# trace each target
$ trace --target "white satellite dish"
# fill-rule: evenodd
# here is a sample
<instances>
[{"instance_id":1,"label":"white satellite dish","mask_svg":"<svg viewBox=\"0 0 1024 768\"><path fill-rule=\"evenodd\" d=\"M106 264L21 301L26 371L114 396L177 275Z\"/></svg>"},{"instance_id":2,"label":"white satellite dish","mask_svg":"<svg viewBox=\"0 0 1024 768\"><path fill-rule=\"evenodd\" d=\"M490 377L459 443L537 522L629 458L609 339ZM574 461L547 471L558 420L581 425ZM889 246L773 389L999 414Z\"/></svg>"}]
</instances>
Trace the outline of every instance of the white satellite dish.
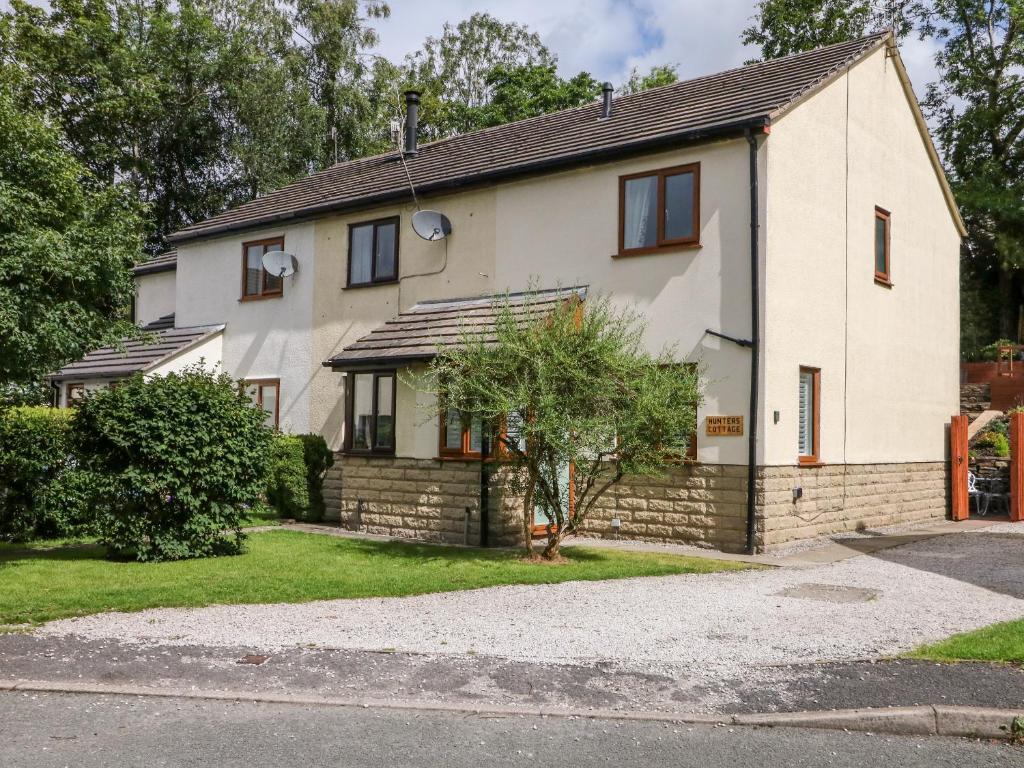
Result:
<instances>
[{"instance_id":1,"label":"white satellite dish","mask_svg":"<svg viewBox=\"0 0 1024 768\"><path fill-rule=\"evenodd\" d=\"M263 267L266 272L277 277L283 277L292 275L297 271L298 263L296 257L292 254L282 251L269 251L263 255L262 260Z\"/></svg>"},{"instance_id":2,"label":"white satellite dish","mask_svg":"<svg viewBox=\"0 0 1024 768\"><path fill-rule=\"evenodd\" d=\"M437 211L429 210L419 210L412 216L412 226L417 235L425 240L432 241L442 240L450 234L452 230L451 222L445 215Z\"/></svg>"}]
</instances>

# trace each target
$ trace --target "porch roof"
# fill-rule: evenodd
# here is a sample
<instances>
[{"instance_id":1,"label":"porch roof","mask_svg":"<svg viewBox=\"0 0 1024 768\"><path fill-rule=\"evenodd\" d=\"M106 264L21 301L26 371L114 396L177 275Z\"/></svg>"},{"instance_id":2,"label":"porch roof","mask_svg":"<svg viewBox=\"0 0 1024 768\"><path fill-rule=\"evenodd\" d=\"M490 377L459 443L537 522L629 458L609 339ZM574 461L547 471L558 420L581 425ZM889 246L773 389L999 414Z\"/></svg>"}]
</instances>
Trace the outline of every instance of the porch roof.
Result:
<instances>
[{"instance_id":1,"label":"porch roof","mask_svg":"<svg viewBox=\"0 0 1024 768\"><path fill-rule=\"evenodd\" d=\"M494 341L498 310L506 299L519 320L525 322L549 314L556 304L572 297L586 299L587 286L572 287L465 298L426 301L418 303L344 348L341 352L323 363L325 367L341 370L387 366L392 367L430 360L443 348L458 345L465 332L487 341Z\"/></svg>"},{"instance_id":2,"label":"porch roof","mask_svg":"<svg viewBox=\"0 0 1024 768\"><path fill-rule=\"evenodd\" d=\"M71 363L47 378L53 381L102 379L127 377L138 372L144 372L166 359L191 347L207 337L223 330L223 325L176 328L173 313L162 317L142 327L140 338L125 338L118 347L105 347L89 352L79 360Z\"/></svg>"}]
</instances>

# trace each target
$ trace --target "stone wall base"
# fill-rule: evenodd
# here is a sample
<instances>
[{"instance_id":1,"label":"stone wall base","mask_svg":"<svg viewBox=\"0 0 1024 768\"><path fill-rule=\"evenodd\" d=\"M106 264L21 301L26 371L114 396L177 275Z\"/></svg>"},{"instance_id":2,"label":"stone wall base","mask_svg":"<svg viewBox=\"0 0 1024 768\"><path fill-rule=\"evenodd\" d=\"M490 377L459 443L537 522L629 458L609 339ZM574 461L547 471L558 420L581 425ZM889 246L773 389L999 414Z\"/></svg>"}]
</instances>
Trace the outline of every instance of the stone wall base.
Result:
<instances>
[{"instance_id":1,"label":"stone wall base","mask_svg":"<svg viewBox=\"0 0 1024 768\"><path fill-rule=\"evenodd\" d=\"M791 542L842 532L945 518L949 502L949 471L946 462L929 463L763 467L758 472L756 544L762 552ZM479 463L382 457L356 457L339 454L325 482L326 519L363 532L457 544L480 543L480 467ZM585 526L584 536L692 544L727 551L742 551L746 544L746 467L742 465L697 464L674 467L663 477L627 477L601 497ZM488 510L488 541L491 546L517 546L522 540L522 500L508 491L507 477L498 468L491 477ZM794 501L793 488L802 488L802 497Z\"/></svg>"}]
</instances>

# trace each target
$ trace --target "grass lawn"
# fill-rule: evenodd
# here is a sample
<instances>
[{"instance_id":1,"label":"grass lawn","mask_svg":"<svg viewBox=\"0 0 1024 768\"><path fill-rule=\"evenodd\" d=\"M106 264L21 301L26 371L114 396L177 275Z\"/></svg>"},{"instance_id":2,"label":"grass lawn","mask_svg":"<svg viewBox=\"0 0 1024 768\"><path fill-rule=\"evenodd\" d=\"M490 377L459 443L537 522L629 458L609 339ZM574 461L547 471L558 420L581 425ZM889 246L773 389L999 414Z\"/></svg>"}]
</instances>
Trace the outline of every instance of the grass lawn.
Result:
<instances>
[{"instance_id":1,"label":"grass lawn","mask_svg":"<svg viewBox=\"0 0 1024 768\"><path fill-rule=\"evenodd\" d=\"M537 584L747 569L747 564L665 554L579 547L563 549L567 562L561 564L527 563L514 552L344 538L282 530L250 535L245 555L164 563L110 562L101 548L90 544L50 547L43 544L0 546L0 626L90 614L109 610L134 611L148 608L221 604L300 602L321 599L400 596L510 584Z\"/></svg>"},{"instance_id":2,"label":"grass lawn","mask_svg":"<svg viewBox=\"0 0 1024 768\"><path fill-rule=\"evenodd\" d=\"M973 660L999 662L1024 663L1024 619L991 625L971 632L955 635L939 643L923 646L907 655L912 658L946 661Z\"/></svg>"}]
</instances>

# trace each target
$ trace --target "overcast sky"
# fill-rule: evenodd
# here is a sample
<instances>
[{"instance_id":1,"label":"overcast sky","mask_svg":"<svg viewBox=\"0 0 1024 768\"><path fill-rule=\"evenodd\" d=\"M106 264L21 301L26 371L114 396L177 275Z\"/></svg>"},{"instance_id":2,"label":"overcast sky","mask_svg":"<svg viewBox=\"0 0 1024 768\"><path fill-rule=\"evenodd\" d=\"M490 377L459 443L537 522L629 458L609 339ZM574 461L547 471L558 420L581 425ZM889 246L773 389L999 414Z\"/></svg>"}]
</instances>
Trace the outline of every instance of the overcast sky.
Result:
<instances>
[{"instance_id":1,"label":"overcast sky","mask_svg":"<svg viewBox=\"0 0 1024 768\"><path fill-rule=\"evenodd\" d=\"M440 34L445 20L455 23L480 10L506 21L520 22L539 34L549 49L557 55L562 76L586 70L599 79L621 83L634 65L644 69L655 64L674 63L683 79L732 68L757 55L757 50L743 48L738 37L755 11L752 0L390 0L391 18L375 22L381 38L377 53L397 61L420 46L426 36ZM933 79L933 45L909 39L902 44L902 53L919 98L923 95L925 85Z\"/></svg>"}]
</instances>

